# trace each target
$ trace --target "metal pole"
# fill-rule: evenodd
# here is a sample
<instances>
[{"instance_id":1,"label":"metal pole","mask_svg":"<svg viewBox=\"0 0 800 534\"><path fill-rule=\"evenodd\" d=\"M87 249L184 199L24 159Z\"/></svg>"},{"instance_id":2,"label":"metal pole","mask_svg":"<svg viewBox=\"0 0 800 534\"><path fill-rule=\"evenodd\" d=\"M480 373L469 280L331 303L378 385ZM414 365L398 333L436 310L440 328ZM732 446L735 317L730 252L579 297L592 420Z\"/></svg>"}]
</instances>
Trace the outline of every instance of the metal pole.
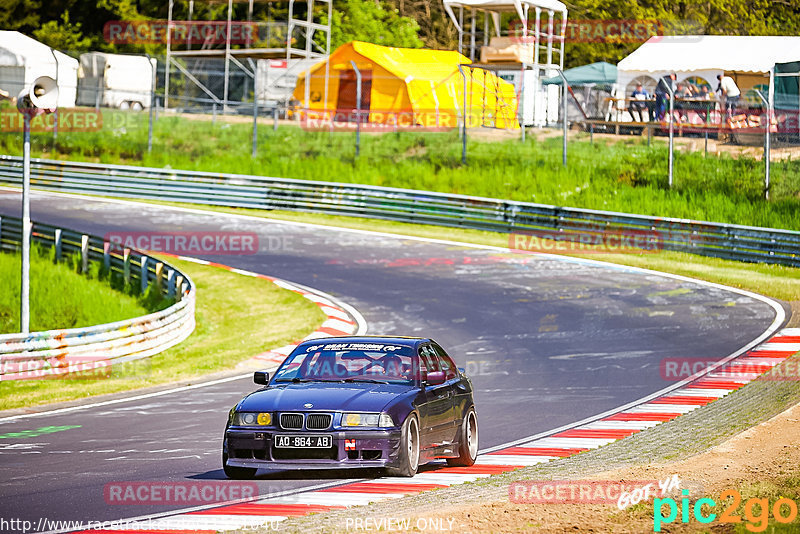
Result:
<instances>
[{"instance_id":1,"label":"metal pole","mask_svg":"<svg viewBox=\"0 0 800 534\"><path fill-rule=\"evenodd\" d=\"M258 88L259 88L257 67L253 64L254 74L253 78L254 84L253 118L252 135L252 152L251 156L255 158L257 154L257 129L258 107Z\"/></svg>"},{"instance_id":2,"label":"metal pole","mask_svg":"<svg viewBox=\"0 0 800 534\"><path fill-rule=\"evenodd\" d=\"M58 108L53 113L54 117L53 126L53 139L54 143L57 139L58 131ZM53 77L58 85L59 65L58 59L53 48L51 48L51 55L53 56L56 66L55 77Z\"/></svg>"},{"instance_id":3,"label":"metal pole","mask_svg":"<svg viewBox=\"0 0 800 534\"><path fill-rule=\"evenodd\" d=\"M673 161L674 129L674 93L671 86L672 80L670 80L670 84L667 87L669 94L669 143L668 166L668 180L669 188L671 188L673 184L673 171L674 165Z\"/></svg>"},{"instance_id":4,"label":"metal pole","mask_svg":"<svg viewBox=\"0 0 800 534\"><path fill-rule=\"evenodd\" d=\"M273 109L273 131L277 131L278 127L279 117L279 110L277 104Z\"/></svg>"},{"instance_id":5,"label":"metal pole","mask_svg":"<svg viewBox=\"0 0 800 534\"><path fill-rule=\"evenodd\" d=\"M228 102L229 80L230 68L229 68L231 53L231 37L232 15L232 0L228 0L227 31L225 47L224 78L223 85L223 106L222 113L227 115L228 109Z\"/></svg>"},{"instance_id":6,"label":"metal pole","mask_svg":"<svg viewBox=\"0 0 800 534\"><path fill-rule=\"evenodd\" d=\"M169 88L171 60L171 45L172 23L174 0L169 0L168 9L168 22L166 38L166 53L165 68L164 101L163 105L165 110L169 107Z\"/></svg>"},{"instance_id":7,"label":"metal pole","mask_svg":"<svg viewBox=\"0 0 800 534\"><path fill-rule=\"evenodd\" d=\"M569 86L567 80L564 75L562 70L556 69L563 82L562 102L563 118L563 134L562 157L562 163L565 168L567 165L567 139L568 131L567 108L567 98Z\"/></svg>"},{"instance_id":8,"label":"metal pole","mask_svg":"<svg viewBox=\"0 0 800 534\"><path fill-rule=\"evenodd\" d=\"M519 121L521 129L521 141L525 142L526 138L525 121L525 83L526 65L527 64L523 63L521 72L520 93L520 97L518 103L520 110L519 117Z\"/></svg>"},{"instance_id":9,"label":"metal pole","mask_svg":"<svg viewBox=\"0 0 800 534\"><path fill-rule=\"evenodd\" d=\"M350 62L356 75L357 86L356 87L356 135L355 156L358 157L360 153L360 128L362 88L362 80L360 71L355 63L352 59Z\"/></svg>"},{"instance_id":10,"label":"metal pole","mask_svg":"<svg viewBox=\"0 0 800 534\"><path fill-rule=\"evenodd\" d=\"M28 114L24 114L23 172L22 211L22 245L21 268L21 296L20 319L20 333L30 333L29 303L30 283L29 277L30 269L30 242L31 232L30 209L30 123L31 119Z\"/></svg>"},{"instance_id":11,"label":"metal pole","mask_svg":"<svg viewBox=\"0 0 800 534\"><path fill-rule=\"evenodd\" d=\"M151 97L149 115L148 144L147 152L150 153L152 149L154 119L154 108L156 104L155 94L157 71L157 62L155 66L150 55L146 54L148 60L151 64L153 69L151 84Z\"/></svg>"},{"instance_id":12,"label":"metal pole","mask_svg":"<svg viewBox=\"0 0 800 534\"><path fill-rule=\"evenodd\" d=\"M466 75L461 64L458 67L463 79L463 97L462 120L462 164L466 166L467 160L467 82Z\"/></svg>"},{"instance_id":13,"label":"metal pole","mask_svg":"<svg viewBox=\"0 0 800 534\"><path fill-rule=\"evenodd\" d=\"M765 162L765 196L766 200L769 200L770 175L770 137L771 115L770 110L771 108L769 100L765 98L759 90L755 91L765 105L767 118L767 122L765 128L764 158Z\"/></svg>"}]
</instances>

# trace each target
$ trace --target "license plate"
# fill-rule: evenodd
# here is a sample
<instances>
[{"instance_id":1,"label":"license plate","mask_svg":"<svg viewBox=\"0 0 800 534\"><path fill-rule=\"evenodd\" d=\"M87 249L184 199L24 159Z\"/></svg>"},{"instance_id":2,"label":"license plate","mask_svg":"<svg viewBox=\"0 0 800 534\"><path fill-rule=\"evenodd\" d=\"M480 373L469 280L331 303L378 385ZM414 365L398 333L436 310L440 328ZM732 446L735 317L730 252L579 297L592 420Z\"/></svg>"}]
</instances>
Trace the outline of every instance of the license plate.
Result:
<instances>
[{"instance_id":1,"label":"license plate","mask_svg":"<svg viewBox=\"0 0 800 534\"><path fill-rule=\"evenodd\" d=\"M332 437L329 435L275 435L275 446L279 448L330 448L332 445Z\"/></svg>"}]
</instances>

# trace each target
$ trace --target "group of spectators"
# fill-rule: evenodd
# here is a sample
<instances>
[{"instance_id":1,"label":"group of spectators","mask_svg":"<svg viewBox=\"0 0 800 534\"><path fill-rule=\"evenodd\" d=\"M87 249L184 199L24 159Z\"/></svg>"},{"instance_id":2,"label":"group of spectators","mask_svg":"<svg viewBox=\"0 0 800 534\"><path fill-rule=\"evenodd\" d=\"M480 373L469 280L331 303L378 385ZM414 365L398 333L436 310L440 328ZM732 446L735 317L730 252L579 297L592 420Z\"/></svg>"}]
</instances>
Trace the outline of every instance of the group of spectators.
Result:
<instances>
[{"instance_id":1,"label":"group of spectators","mask_svg":"<svg viewBox=\"0 0 800 534\"><path fill-rule=\"evenodd\" d=\"M694 109L704 121L711 106L706 102L718 99L716 95L710 92L709 86L704 84L697 86L688 82L676 83L677 75L672 73L661 77L656 85L654 108L651 104L651 96L641 83L638 83L632 93L629 110L633 119L643 123L646 112L647 120L651 120L651 116L660 121L666 118L670 94L674 95L673 109L678 112L682 120L686 120L684 113ZM715 92L719 94L719 99L725 103L726 116L730 117L736 110L741 93L734 80L730 76L717 75L719 83Z\"/></svg>"}]
</instances>

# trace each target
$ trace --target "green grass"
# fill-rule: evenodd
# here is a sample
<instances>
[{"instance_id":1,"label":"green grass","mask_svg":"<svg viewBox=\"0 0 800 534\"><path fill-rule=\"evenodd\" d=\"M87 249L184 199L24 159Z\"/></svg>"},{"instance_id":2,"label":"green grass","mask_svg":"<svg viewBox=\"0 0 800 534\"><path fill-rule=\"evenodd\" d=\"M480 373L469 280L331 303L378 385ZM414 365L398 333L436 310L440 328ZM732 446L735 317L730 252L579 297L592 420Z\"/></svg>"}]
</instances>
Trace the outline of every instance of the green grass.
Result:
<instances>
[{"instance_id":1,"label":"green grass","mask_svg":"<svg viewBox=\"0 0 800 534\"><path fill-rule=\"evenodd\" d=\"M147 155L147 114L109 113L100 132L60 132L56 143L48 133L34 134L32 155L41 157L331 181L369 184L484 196L558 205L800 230L800 161L773 162L770 202L763 199L763 164L749 157L705 156L700 152L675 154L675 186L670 190L667 183L667 151L661 140L649 149L641 138L630 137L613 144L599 143L592 145L585 140L570 140L568 168L561 166L561 141L559 137L544 139L531 135L524 144L517 140L480 141L473 137L469 142L468 166L461 165L461 145L456 133L392 133L362 136L361 157L354 158L354 133L309 132L294 126L282 126L274 133L268 120L259 129L259 156L250 158L251 124L242 116L239 122L208 121L163 114L156 123L153 152ZM20 155L21 149L20 134L0 134L0 152Z\"/></svg>"},{"instance_id":2,"label":"green grass","mask_svg":"<svg viewBox=\"0 0 800 534\"><path fill-rule=\"evenodd\" d=\"M53 402L79 399L101 394L120 392L150 386L194 379L214 372L229 370L237 363L259 353L300 339L315 329L324 319L324 315L316 305L293 292L282 289L268 281L236 274L221 269L168 258L168 262L191 277L197 288L196 329L188 339L177 346L150 358L112 367L111 377L102 379L55 379L12 382L0 381L0 409L18 408Z\"/></svg>"},{"instance_id":3,"label":"green grass","mask_svg":"<svg viewBox=\"0 0 800 534\"><path fill-rule=\"evenodd\" d=\"M97 266L93 266L87 277L76 272L74 260L55 264L52 259L52 253L44 252L33 246L31 257L30 284L30 331L39 331L82 327L134 318L164 307L168 302L152 302L113 289L101 276ZM4 288L0 292L0 334L19 332L20 320L20 266L21 258L19 253L0 253L0 278Z\"/></svg>"}]
</instances>

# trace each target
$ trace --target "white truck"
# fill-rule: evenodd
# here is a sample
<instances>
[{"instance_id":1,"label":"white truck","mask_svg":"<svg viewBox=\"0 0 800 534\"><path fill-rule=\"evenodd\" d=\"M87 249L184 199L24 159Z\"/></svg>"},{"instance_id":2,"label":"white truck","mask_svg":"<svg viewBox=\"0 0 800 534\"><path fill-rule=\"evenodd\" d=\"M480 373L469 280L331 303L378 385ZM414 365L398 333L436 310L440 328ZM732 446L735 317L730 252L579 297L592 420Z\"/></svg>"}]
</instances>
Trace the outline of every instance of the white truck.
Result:
<instances>
[{"instance_id":1,"label":"white truck","mask_svg":"<svg viewBox=\"0 0 800 534\"><path fill-rule=\"evenodd\" d=\"M148 108L151 104L151 90L156 70L156 59L138 55L126 55L97 52L81 54L78 75L78 106L100 106L134 110Z\"/></svg>"}]
</instances>

